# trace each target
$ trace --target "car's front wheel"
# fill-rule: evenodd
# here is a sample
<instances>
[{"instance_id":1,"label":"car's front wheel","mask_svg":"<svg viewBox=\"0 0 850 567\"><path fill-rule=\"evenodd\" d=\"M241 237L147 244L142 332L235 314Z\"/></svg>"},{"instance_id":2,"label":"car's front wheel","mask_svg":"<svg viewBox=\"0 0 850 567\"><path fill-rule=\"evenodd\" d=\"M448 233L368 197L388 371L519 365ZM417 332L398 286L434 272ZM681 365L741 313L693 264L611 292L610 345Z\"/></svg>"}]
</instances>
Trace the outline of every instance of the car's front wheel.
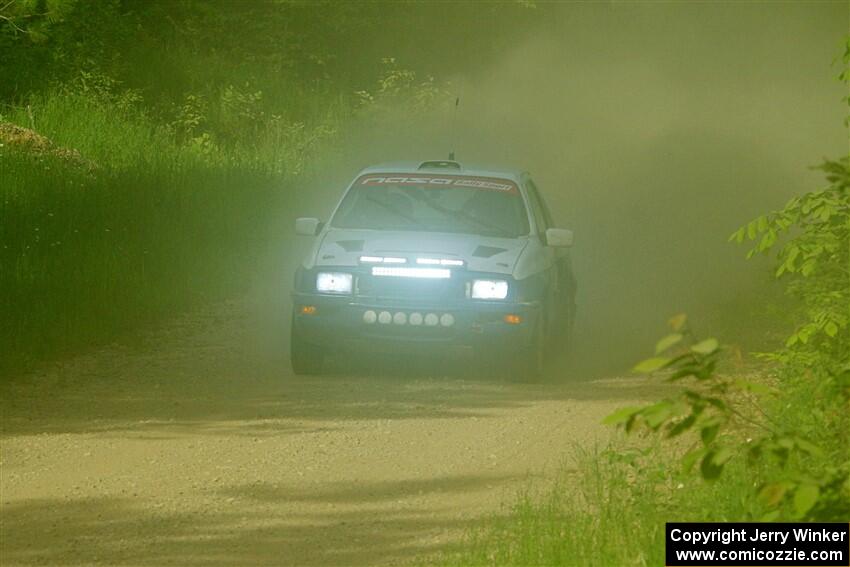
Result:
<instances>
[{"instance_id":1,"label":"car's front wheel","mask_svg":"<svg viewBox=\"0 0 850 567\"><path fill-rule=\"evenodd\" d=\"M317 375L321 373L324 365L325 354L323 348L305 341L297 329L293 318L290 335L290 359L293 372L298 375Z\"/></svg>"},{"instance_id":2,"label":"car's front wheel","mask_svg":"<svg viewBox=\"0 0 850 567\"><path fill-rule=\"evenodd\" d=\"M545 326L543 317L541 316L536 324L531 337L527 344L520 348L516 354L513 366L513 379L524 382L535 382L542 376L546 357L546 347Z\"/></svg>"},{"instance_id":3,"label":"car's front wheel","mask_svg":"<svg viewBox=\"0 0 850 567\"><path fill-rule=\"evenodd\" d=\"M492 347L478 352L482 370L486 370L490 374L509 381L518 382L535 382L542 376L547 353L543 318L541 316L536 322L531 335L526 343L516 348L494 353Z\"/></svg>"}]
</instances>

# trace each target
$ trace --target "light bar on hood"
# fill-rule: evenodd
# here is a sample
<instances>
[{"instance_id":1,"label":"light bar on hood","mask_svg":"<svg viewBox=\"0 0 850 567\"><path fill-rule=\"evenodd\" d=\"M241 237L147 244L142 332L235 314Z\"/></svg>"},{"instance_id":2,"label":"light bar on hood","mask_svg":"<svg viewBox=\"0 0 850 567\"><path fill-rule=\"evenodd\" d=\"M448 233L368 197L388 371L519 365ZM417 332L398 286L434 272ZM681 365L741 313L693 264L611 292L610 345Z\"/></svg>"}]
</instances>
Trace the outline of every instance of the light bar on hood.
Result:
<instances>
[{"instance_id":1,"label":"light bar on hood","mask_svg":"<svg viewBox=\"0 0 850 567\"><path fill-rule=\"evenodd\" d=\"M375 263L398 264L403 264L407 263L406 258L398 257L367 256L365 255L359 258L361 263Z\"/></svg>"},{"instance_id":2,"label":"light bar on hood","mask_svg":"<svg viewBox=\"0 0 850 567\"><path fill-rule=\"evenodd\" d=\"M403 267L392 267L376 266L372 268L372 276L408 277L413 278L446 279L451 278L451 270L443 268L425 268Z\"/></svg>"},{"instance_id":3,"label":"light bar on hood","mask_svg":"<svg viewBox=\"0 0 850 567\"><path fill-rule=\"evenodd\" d=\"M463 266L464 264L463 260L454 259L438 258L421 257L416 259L416 263L422 265L430 265L453 266Z\"/></svg>"}]
</instances>

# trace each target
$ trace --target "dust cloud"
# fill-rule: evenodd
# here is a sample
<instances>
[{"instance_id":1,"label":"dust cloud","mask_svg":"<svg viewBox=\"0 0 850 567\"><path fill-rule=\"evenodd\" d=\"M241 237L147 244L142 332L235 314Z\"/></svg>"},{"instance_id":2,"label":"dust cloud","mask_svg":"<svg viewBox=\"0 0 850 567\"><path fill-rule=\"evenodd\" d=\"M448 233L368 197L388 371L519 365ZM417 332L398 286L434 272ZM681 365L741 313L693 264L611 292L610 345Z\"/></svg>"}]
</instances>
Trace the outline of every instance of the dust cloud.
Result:
<instances>
[{"instance_id":1,"label":"dust cloud","mask_svg":"<svg viewBox=\"0 0 850 567\"><path fill-rule=\"evenodd\" d=\"M466 61L465 70L448 77L452 94L462 97L455 125L447 108L425 117L389 111L378 126L373 120L348 135L348 142L296 211L325 217L348 181L361 166L392 160L444 157L453 146L460 161L518 166L533 173L560 225L575 230L574 261L579 280L579 316L570 372L600 373L621 371L646 352L665 329L664 320L674 312L688 311L699 332L717 333L728 340L759 340L758 319L768 311L764 300L767 263L745 263L742 250L725 242L736 227L764 211L781 206L791 195L819 186L820 175L808 169L823 157L838 155L847 150L847 133L843 126L842 86L836 79L842 39L847 32L848 10L846 3L622 3L541 5L547 12L496 62L475 66L475 43L464 40L460 56Z\"/></svg>"}]
</instances>

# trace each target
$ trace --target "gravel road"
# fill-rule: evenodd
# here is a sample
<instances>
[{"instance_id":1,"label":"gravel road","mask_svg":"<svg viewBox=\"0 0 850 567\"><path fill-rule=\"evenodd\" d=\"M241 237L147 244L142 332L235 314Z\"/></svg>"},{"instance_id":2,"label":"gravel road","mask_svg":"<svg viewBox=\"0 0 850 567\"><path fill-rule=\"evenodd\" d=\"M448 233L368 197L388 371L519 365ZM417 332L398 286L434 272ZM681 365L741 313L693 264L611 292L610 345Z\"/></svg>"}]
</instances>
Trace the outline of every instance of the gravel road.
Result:
<instances>
[{"instance_id":1,"label":"gravel road","mask_svg":"<svg viewBox=\"0 0 850 567\"><path fill-rule=\"evenodd\" d=\"M257 337L255 319L261 308L236 301L182 318L129 346L114 345L43 370L35 376L3 385L0 467L0 563L4 565L379 565L415 562L454 545L475 522L504 509L521 489L544 482L569 461L571 446L604 440L609 434L599 421L615 407L643 398L638 383L624 379L584 380L555 371L543 384L511 384L483 377L453 376L417 361L412 371L402 359L385 369L353 371L344 360L330 377L302 378L290 374L285 348L273 349Z\"/></svg>"}]
</instances>

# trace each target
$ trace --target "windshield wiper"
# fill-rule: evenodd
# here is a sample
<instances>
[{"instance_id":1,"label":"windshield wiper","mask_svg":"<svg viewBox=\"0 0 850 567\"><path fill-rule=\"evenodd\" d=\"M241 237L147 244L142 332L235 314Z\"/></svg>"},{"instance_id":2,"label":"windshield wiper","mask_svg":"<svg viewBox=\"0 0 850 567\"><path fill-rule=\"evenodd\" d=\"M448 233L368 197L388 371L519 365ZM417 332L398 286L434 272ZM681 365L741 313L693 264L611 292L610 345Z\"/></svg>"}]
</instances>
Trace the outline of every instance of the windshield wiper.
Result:
<instances>
[{"instance_id":1,"label":"windshield wiper","mask_svg":"<svg viewBox=\"0 0 850 567\"><path fill-rule=\"evenodd\" d=\"M406 220L412 223L421 228L422 224L414 217L410 215L405 213L389 204L374 198L371 196L367 196L366 199L381 206L387 210L391 212L397 216Z\"/></svg>"},{"instance_id":2,"label":"windshield wiper","mask_svg":"<svg viewBox=\"0 0 850 567\"><path fill-rule=\"evenodd\" d=\"M502 227L487 222L472 216L462 211L452 210L432 202L422 195L413 194L412 197L425 204L431 208L448 216L470 222L492 232L497 236L506 237L510 234Z\"/></svg>"}]
</instances>

